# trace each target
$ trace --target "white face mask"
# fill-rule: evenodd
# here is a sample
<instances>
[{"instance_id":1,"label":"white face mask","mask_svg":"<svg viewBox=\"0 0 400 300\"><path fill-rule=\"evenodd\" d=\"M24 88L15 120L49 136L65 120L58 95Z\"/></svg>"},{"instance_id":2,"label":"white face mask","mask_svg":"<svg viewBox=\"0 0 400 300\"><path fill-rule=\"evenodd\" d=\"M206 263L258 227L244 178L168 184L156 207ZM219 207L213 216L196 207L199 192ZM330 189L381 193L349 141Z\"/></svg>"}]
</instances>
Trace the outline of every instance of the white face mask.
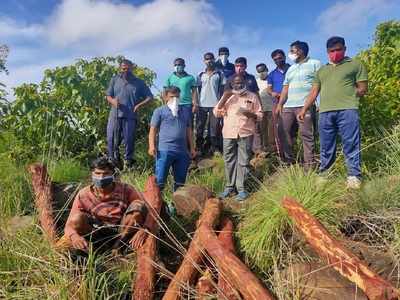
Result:
<instances>
[{"instance_id":1,"label":"white face mask","mask_svg":"<svg viewBox=\"0 0 400 300\"><path fill-rule=\"evenodd\" d=\"M298 55L294 53L289 53L288 55L289 59L290 59L294 62L296 62L297 58L298 60Z\"/></svg>"},{"instance_id":2,"label":"white face mask","mask_svg":"<svg viewBox=\"0 0 400 300\"><path fill-rule=\"evenodd\" d=\"M226 64L228 60L228 55L220 55L219 57L222 64L225 65L226 65Z\"/></svg>"},{"instance_id":3,"label":"white face mask","mask_svg":"<svg viewBox=\"0 0 400 300\"><path fill-rule=\"evenodd\" d=\"M177 117L178 113L178 105L179 99L178 97L174 97L172 98L168 101L167 105L171 111L173 116L176 117Z\"/></svg>"}]
</instances>

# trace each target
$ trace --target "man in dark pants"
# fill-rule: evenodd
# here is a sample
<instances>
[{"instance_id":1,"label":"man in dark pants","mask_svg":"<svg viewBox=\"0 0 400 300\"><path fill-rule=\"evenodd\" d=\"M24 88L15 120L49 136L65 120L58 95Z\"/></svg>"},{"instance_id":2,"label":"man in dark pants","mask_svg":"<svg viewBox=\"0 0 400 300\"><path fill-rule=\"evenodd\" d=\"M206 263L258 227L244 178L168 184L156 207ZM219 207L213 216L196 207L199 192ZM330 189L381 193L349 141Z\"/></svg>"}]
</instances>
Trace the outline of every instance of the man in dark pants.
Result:
<instances>
[{"instance_id":1,"label":"man in dark pants","mask_svg":"<svg viewBox=\"0 0 400 300\"><path fill-rule=\"evenodd\" d=\"M211 155L216 151L222 152L222 132L221 119L214 116L213 111L221 96L225 82L225 78L222 71L217 70L215 64L215 59L213 53L207 52L209 53L204 54L204 62L207 68L197 76L197 84L199 91L199 107L196 120L196 150L200 152L202 155L211 154ZM207 127L207 133L206 144L204 137L204 131ZM207 145L211 146L207 150Z\"/></svg>"},{"instance_id":2,"label":"man in dark pants","mask_svg":"<svg viewBox=\"0 0 400 300\"><path fill-rule=\"evenodd\" d=\"M345 55L346 48L345 41L342 37L331 37L327 42L327 51L329 59L329 63L325 65L318 71L313 83L313 86L307 98L304 106L297 116L299 120L304 120L306 113L315 101L321 91L320 104L319 124L320 144L320 172L324 173L332 166L336 158L336 143L337 135L340 135L343 145L343 149L348 172L347 183L348 188L359 189L361 184L361 140L359 116L359 99L367 93L368 85L368 75L365 66L360 62Z\"/></svg>"},{"instance_id":3,"label":"man in dark pants","mask_svg":"<svg viewBox=\"0 0 400 300\"><path fill-rule=\"evenodd\" d=\"M125 145L125 167L129 169L133 166L134 145L136 136L137 113L140 108L153 99L153 96L148 86L140 79L133 75L132 71L133 63L129 60L125 59L120 62L120 73L114 76L111 80L108 88L106 92L107 100L111 104L111 109L108 121L107 130L108 156L120 166L120 159L119 148L122 135Z\"/></svg>"}]
</instances>

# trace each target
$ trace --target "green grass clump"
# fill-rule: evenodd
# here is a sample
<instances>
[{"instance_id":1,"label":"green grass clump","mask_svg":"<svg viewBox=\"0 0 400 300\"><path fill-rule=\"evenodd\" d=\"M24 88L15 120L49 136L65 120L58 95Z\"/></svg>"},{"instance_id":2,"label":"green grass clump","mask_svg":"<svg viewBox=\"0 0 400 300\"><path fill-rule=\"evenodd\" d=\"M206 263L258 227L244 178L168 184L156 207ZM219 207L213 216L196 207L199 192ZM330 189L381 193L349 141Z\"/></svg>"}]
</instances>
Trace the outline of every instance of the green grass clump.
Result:
<instances>
[{"instance_id":1,"label":"green grass clump","mask_svg":"<svg viewBox=\"0 0 400 300\"><path fill-rule=\"evenodd\" d=\"M54 161L50 161L47 163L48 167L48 171L51 179L55 182L60 182L64 183L71 182L78 182L83 180L89 176L89 169L81 164L78 160L64 158L66 159L62 159Z\"/></svg>"},{"instance_id":2,"label":"green grass clump","mask_svg":"<svg viewBox=\"0 0 400 300\"><path fill-rule=\"evenodd\" d=\"M346 204L343 203L344 199L344 182L336 179L330 179L326 182L322 182L318 183L318 175L315 173L305 173L300 166L293 166L279 171L270 182L265 182L260 191L256 193L249 203L247 211L243 211L241 225L238 232L241 248L249 264L257 269L261 271L267 271L272 267L273 263L280 260L284 254L282 251L285 242L284 239L292 230L290 224L290 220L285 211L281 206L280 202L284 196L289 196L296 199L313 215L326 225L338 225L341 219L341 213Z\"/></svg>"}]
</instances>

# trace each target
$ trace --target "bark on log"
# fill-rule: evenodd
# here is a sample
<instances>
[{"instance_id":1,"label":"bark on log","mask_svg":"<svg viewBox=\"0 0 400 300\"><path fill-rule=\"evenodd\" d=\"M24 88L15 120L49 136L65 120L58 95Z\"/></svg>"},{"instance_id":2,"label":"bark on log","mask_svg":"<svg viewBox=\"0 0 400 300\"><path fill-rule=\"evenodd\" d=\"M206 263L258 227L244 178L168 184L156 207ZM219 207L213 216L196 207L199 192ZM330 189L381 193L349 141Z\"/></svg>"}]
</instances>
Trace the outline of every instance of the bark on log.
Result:
<instances>
[{"instance_id":1,"label":"bark on log","mask_svg":"<svg viewBox=\"0 0 400 300\"><path fill-rule=\"evenodd\" d=\"M219 241L214 231L210 227L204 226L200 226L199 233L200 242L217 264L218 270L226 279L230 283L239 291L245 300L254 300L258 299L271 300L274 298L258 279L247 267L243 262L230 251L224 248Z\"/></svg>"},{"instance_id":2,"label":"bark on log","mask_svg":"<svg viewBox=\"0 0 400 300\"><path fill-rule=\"evenodd\" d=\"M53 194L52 184L47 172L47 169L45 165L40 163L36 163L30 165L28 169L31 174L33 190L35 195L35 205L38 212L39 222L44 234L47 239L51 244L55 244L57 240L57 232L55 220L55 216L53 208L54 195Z\"/></svg>"},{"instance_id":3,"label":"bark on log","mask_svg":"<svg viewBox=\"0 0 400 300\"><path fill-rule=\"evenodd\" d=\"M232 221L226 216L221 222L221 230L218 235L218 239L222 247L233 254L236 254L233 237L234 225ZM226 279L222 273L218 273L218 299L231 300L236 300L241 299L240 295Z\"/></svg>"},{"instance_id":4,"label":"bark on log","mask_svg":"<svg viewBox=\"0 0 400 300\"><path fill-rule=\"evenodd\" d=\"M222 208L222 202L218 199L212 198L207 200L202 214L197 224L197 229L188 250L180 267L169 285L167 290L162 300L173 300L180 299L183 291L190 291L190 286L193 282L198 272L198 266L202 259L204 248L200 245L199 234L199 228L204 227L213 228L218 224L220 215Z\"/></svg>"},{"instance_id":5,"label":"bark on log","mask_svg":"<svg viewBox=\"0 0 400 300\"><path fill-rule=\"evenodd\" d=\"M297 227L303 234L310 245L319 255L323 259L343 276L356 284L367 296L371 300L392 300L399 299L400 295L399 291L395 289L392 285L377 274L368 268L367 264L362 261L337 240L332 237L325 227L302 206L295 200L285 196L282 202L283 207L286 209L289 215L294 221Z\"/></svg>"},{"instance_id":6,"label":"bark on log","mask_svg":"<svg viewBox=\"0 0 400 300\"><path fill-rule=\"evenodd\" d=\"M211 270L207 268L207 269L201 277L200 277L196 286L197 296L199 300L205 300L210 299L210 295L211 296L215 293L216 289L216 284L213 282Z\"/></svg>"},{"instance_id":7,"label":"bark on log","mask_svg":"<svg viewBox=\"0 0 400 300\"><path fill-rule=\"evenodd\" d=\"M154 262L156 257L157 247L157 243L156 236L158 232L158 225L162 204L162 200L160 190L156 183L155 177L151 176L147 181L144 193L144 197L148 205L148 211L145 222L145 227L151 232L147 237L145 242L142 247L137 250L137 270L136 277L133 288L134 291L132 299L137 300L152 300L154 297L155 279L156 273Z\"/></svg>"}]
</instances>

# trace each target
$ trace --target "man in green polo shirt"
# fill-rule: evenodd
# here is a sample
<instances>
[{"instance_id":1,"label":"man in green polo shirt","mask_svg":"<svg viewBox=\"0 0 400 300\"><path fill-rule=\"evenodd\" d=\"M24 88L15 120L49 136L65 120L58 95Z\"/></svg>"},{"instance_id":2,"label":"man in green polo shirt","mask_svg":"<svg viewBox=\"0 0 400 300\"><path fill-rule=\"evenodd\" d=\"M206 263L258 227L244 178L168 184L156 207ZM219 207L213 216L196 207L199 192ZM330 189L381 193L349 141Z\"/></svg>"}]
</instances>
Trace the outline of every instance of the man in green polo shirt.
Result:
<instances>
[{"instance_id":1,"label":"man in green polo shirt","mask_svg":"<svg viewBox=\"0 0 400 300\"><path fill-rule=\"evenodd\" d=\"M179 105L183 114L191 120L193 119L193 113L197 111L198 105L198 95L197 90L196 79L185 71L185 63L184 59L180 58L176 58L174 61L174 71L168 78L166 82L165 87L175 86L179 88L181 92L180 93Z\"/></svg>"},{"instance_id":2,"label":"man in green polo shirt","mask_svg":"<svg viewBox=\"0 0 400 300\"><path fill-rule=\"evenodd\" d=\"M327 50L329 59L329 63L324 66L318 71L313 83L313 86L304 106L298 115L299 121L302 121L308 110L315 101L320 92L319 122L321 173L327 171L333 164L336 158L336 143L337 133L341 138L348 172L347 185L350 188L359 188L361 184L360 126L358 109L359 105L359 99L367 93L367 69L358 61L345 56L345 40L341 37L334 36L327 40Z\"/></svg>"}]
</instances>

